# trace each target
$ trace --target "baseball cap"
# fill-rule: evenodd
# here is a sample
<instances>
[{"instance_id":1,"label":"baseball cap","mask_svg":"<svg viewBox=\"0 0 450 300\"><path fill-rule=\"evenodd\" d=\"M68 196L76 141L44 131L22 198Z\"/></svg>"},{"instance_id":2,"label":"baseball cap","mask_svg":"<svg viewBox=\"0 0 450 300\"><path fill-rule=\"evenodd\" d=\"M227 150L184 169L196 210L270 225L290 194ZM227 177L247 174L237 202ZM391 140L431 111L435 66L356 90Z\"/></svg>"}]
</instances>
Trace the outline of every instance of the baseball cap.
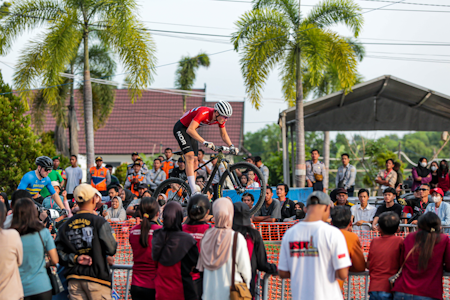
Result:
<instances>
[{"instance_id":1,"label":"baseball cap","mask_svg":"<svg viewBox=\"0 0 450 300\"><path fill-rule=\"evenodd\" d=\"M51 159L53 160L57 160L56 159L60 160L60 156L55 156Z\"/></svg>"},{"instance_id":2,"label":"baseball cap","mask_svg":"<svg viewBox=\"0 0 450 300\"><path fill-rule=\"evenodd\" d=\"M98 192L99 191L90 185L91 184L82 183L75 188L74 193L74 199L78 202L85 202L91 200L94 196L96 194L101 196L102 195Z\"/></svg>"},{"instance_id":3,"label":"baseball cap","mask_svg":"<svg viewBox=\"0 0 450 300\"><path fill-rule=\"evenodd\" d=\"M139 156L138 156L135 161L135 162L138 161L142 161L142 158Z\"/></svg>"},{"instance_id":4,"label":"baseball cap","mask_svg":"<svg viewBox=\"0 0 450 300\"><path fill-rule=\"evenodd\" d=\"M60 183L57 181L51 181L51 183L53 187L57 186L60 187Z\"/></svg>"},{"instance_id":5,"label":"baseball cap","mask_svg":"<svg viewBox=\"0 0 450 300\"><path fill-rule=\"evenodd\" d=\"M101 156L97 156L99 157L96 157L95 161L99 161L99 160L103 161L102 157Z\"/></svg>"},{"instance_id":6,"label":"baseball cap","mask_svg":"<svg viewBox=\"0 0 450 300\"><path fill-rule=\"evenodd\" d=\"M110 164L108 164L104 167L108 168L112 168L114 167Z\"/></svg>"},{"instance_id":7,"label":"baseball cap","mask_svg":"<svg viewBox=\"0 0 450 300\"><path fill-rule=\"evenodd\" d=\"M435 188L430 191L431 193L435 192L439 194L443 197L444 197L444 193L442 189L440 188Z\"/></svg>"},{"instance_id":8,"label":"baseball cap","mask_svg":"<svg viewBox=\"0 0 450 300\"><path fill-rule=\"evenodd\" d=\"M139 155L138 152L133 152L131 155L133 156L134 155Z\"/></svg>"},{"instance_id":9,"label":"baseball cap","mask_svg":"<svg viewBox=\"0 0 450 300\"><path fill-rule=\"evenodd\" d=\"M348 194L348 191L346 189L342 188L338 188L336 191L336 195L339 194L343 193Z\"/></svg>"},{"instance_id":10,"label":"baseball cap","mask_svg":"<svg viewBox=\"0 0 450 300\"><path fill-rule=\"evenodd\" d=\"M148 188L148 185L144 183L140 183L138 186L138 189L143 189Z\"/></svg>"},{"instance_id":11,"label":"baseball cap","mask_svg":"<svg viewBox=\"0 0 450 300\"><path fill-rule=\"evenodd\" d=\"M332 202L329 196L325 193L321 191L313 191L308 197L306 201L306 206L318 204L327 205L331 205L332 203ZM312 198L315 198L319 201L314 201L314 204Z\"/></svg>"},{"instance_id":12,"label":"baseball cap","mask_svg":"<svg viewBox=\"0 0 450 300\"><path fill-rule=\"evenodd\" d=\"M136 159L133 164L133 166L137 165L141 166L140 162Z\"/></svg>"},{"instance_id":13,"label":"baseball cap","mask_svg":"<svg viewBox=\"0 0 450 300\"><path fill-rule=\"evenodd\" d=\"M395 189L391 187L386 188L383 192L383 196L385 193L391 193L395 195L397 194L397 193Z\"/></svg>"},{"instance_id":14,"label":"baseball cap","mask_svg":"<svg viewBox=\"0 0 450 300\"><path fill-rule=\"evenodd\" d=\"M178 162L180 162L184 163L185 162L181 156L178 160Z\"/></svg>"}]
</instances>

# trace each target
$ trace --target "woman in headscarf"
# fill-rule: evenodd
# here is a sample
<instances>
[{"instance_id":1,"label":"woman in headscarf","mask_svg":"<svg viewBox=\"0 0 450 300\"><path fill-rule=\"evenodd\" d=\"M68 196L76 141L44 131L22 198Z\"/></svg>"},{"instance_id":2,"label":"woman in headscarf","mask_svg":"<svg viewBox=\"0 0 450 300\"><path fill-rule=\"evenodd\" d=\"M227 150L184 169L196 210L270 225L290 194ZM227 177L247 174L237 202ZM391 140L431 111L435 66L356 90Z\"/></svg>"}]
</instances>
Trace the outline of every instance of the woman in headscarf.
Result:
<instances>
[{"instance_id":1,"label":"woman in headscarf","mask_svg":"<svg viewBox=\"0 0 450 300\"><path fill-rule=\"evenodd\" d=\"M414 190L419 186L426 183L428 184L432 181L432 176L430 171L427 167L427 158L423 157L419 159L419 161L417 167L413 167L412 170L413 183L411 189Z\"/></svg>"},{"instance_id":2,"label":"woman in headscarf","mask_svg":"<svg viewBox=\"0 0 450 300\"><path fill-rule=\"evenodd\" d=\"M158 263L157 271L157 275L155 279L156 299L161 300L171 299L192 300L198 300L190 273L195 268L198 258L198 250L195 239L189 234L182 231L182 222L183 218L182 207L178 202L172 201L165 205L163 216L163 228L155 231L153 234L152 247L152 259Z\"/></svg>"},{"instance_id":3,"label":"woman in headscarf","mask_svg":"<svg viewBox=\"0 0 450 300\"><path fill-rule=\"evenodd\" d=\"M122 198L120 199L124 199L123 201L123 205L124 209L127 209L128 205L132 202L135 196L131 191L127 189L123 189L123 192L120 194L118 195Z\"/></svg>"},{"instance_id":4,"label":"woman in headscarf","mask_svg":"<svg viewBox=\"0 0 450 300\"><path fill-rule=\"evenodd\" d=\"M247 248L251 263L252 277L250 286L250 290L253 296L255 295L255 286L257 278L256 274L257 270L265 272L269 274L277 274L277 265L267 262L267 256L264 244L260 232L251 227L250 212L248 205L242 202L233 203L234 207L234 216L232 229L242 234L247 242Z\"/></svg>"},{"instance_id":5,"label":"woman in headscarf","mask_svg":"<svg viewBox=\"0 0 450 300\"><path fill-rule=\"evenodd\" d=\"M446 197L450 194L449 189L450 191L450 185L449 168L448 164L446 160L442 160L439 167L438 174L438 187L442 189Z\"/></svg>"},{"instance_id":6,"label":"woman in headscarf","mask_svg":"<svg viewBox=\"0 0 450 300\"><path fill-rule=\"evenodd\" d=\"M234 211L232 202L226 198L219 198L214 202L213 207L215 222L215 227L206 231L201 242L201 251L199 260L196 268L203 273L203 300L226 300L230 299L230 292L232 273L232 254L234 235L235 231L231 229L233 221ZM236 248L235 273L235 282L245 282L250 289L251 267L246 241L242 234L238 233Z\"/></svg>"},{"instance_id":7,"label":"woman in headscarf","mask_svg":"<svg viewBox=\"0 0 450 300\"><path fill-rule=\"evenodd\" d=\"M111 206L105 213L104 211L105 216L104 216L106 220L119 221L125 221L127 217L126 216L126 212L123 207L121 198L119 196L115 196L111 201Z\"/></svg>"}]
</instances>

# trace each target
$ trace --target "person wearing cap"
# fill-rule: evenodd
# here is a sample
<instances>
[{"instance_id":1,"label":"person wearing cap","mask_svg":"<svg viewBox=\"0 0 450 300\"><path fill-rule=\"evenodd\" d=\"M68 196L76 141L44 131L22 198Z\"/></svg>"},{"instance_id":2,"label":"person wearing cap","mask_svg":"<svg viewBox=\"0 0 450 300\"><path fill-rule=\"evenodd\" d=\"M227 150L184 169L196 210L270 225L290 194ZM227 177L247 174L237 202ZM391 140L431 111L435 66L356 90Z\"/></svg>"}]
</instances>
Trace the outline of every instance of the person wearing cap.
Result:
<instances>
[{"instance_id":1,"label":"person wearing cap","mask_svg":"<svg viewBox=\"0 0 450 300\"><path fill-rule=\"evenodd\" d=\"M162 161L159 158L155 158L153 162L153 168L148 171L147 176L147 182L149 183L150 187L153 191L165 180L166 180L166 174L161 168Z\"/></svg>"},{"instance_id":2,"label":"person wearing cap","mask_svg":"<svg viewBox=\"0 0 450 300\"><path fill-rule=\"evenodd\" d=\"M56 194L58 194L61 199L61 200L65 205L67 202L67 191L63 191L61 194L61 189L60 185L58 181L52 181L51 183L53 187L55 190ZM45 198L42 204L42 206L46 208L47 209L54 209L58 211L59 212L61 212L61 210L54 200L50 197L52 196L49 196Z\"/></svg>"},{"instance_id":3,"label":"person wearing cap","mask_svg":"<svg viewBox=\"0 0 450 300\"><path fill-rule=\"evenodd\" d=\"M377 226L379 217L382 213L389 211L393 211L394 212L401 218L402 212L402 207L401 205L394 202L394 201L396 197L396 191L393 187L389 187L384 190L383 195L385 203L383 205L379 206L378 207L373 219L372 228L373 230L377 230Z\"/></svg>"},{"instance_id":4,"label":"person wearing cap","mask_svg":"<svg viewBox=\"0 0 450 300\"><path fill-rule=\"evenodd\" d=\"M120 185L120 181L119 180L116 176L112 175L113 170L113 166L111 164L107 164L105 167L109 170L111 178L111 183L109 184L118 186Z\"/></svg>"},{"instance_id":5,"label":"person wearing cap","mask_svg":"<svg viewBox=\"0 0 450 300\"><path fill-rule=\"evenodd\" d=\"M348 199L348 191L344 188L338 188L336 191L336 201L334 204L334 205L339 206L346 206L351 207L355 204L349 202Z\"/></svg>"},{"instance_id":6,"label":"person wearing cap","mask_svg":"<svg viewBox=\"0 0 450 300\"><path fill-rule=\"evenodd\" d=\"M66 178L66 175L64 171L64 177L62 177L60 170L63 170L59 168L60 160L60 156L56 156L52 158L53 162L53 168L51 172L50 172L48 176L52 182L56 181L60 184L60 188L64 186L64 182ZM50 196L50 193L46 187L43 187L40 193L41 197L45 199L49 196ZM57 166L55 164L56 162Z\"/></svg>"},{"instance_id":7,"label":"person wearing cap","mask_svg":"<svg viewBox=\"0 0 450 300\"><path fill-rule=\"evenodd\" d=\"M109 223L102 217L97 215L94 211L98 203L101 203L101 194L89 184L81 184L74 189L74 197L79 207L79 211L72 217L67 220L59 229L55 242L59 258L59 263L66 268L65 273L68 284L70 299L74 300L97 299L111 299L111 281L112 279L109 265L113 263L117 247L117 243L114 236L114 232Z\"/></svg>"},{"instance_id":8,"label":"person wearing cap","mask_svg":"<svg viewBox=\"0 0 450 300\"><path fill-rule=\"evenodd\" d=\"M308 187L312 187L314 192L318 190L325 192L328 187L328 181L327 170L324 163L319 160L319 152L316 148L311 151L311 160L306 161L306 178Z\"/></svg>"},{"instance_id":9,"label":"person wearing cap","mask_svg":"<svg viewBox=\"0 0 450 300\"><path fill-rule=\"evenodd\" d=\"M130 189L132 193L139 197L139 192L138 188L140 183L148 184L147 177L143 174L141 172L141 164L139 160L135 160L134 164L133 165L133 170L134 172L127 176L124 187L126 189Z\"/></svg>"},{"instance_id":10,"label":"person wearing cap","mask_svg":"<svg viewBox=\"0 0 450 300\"><path fill-rule=\"evenodd\" d=\"M269 168L262 163L262 160L260 156L255 156L254 161L255 159L255 165L261 170L261 174L262 172L264 178L265 184L268 184L269 180Z\"/></svg>"},{"instance_id":11,"label":"person wearing cap","mask_svg":"<svg viewBox=\"0 0 450 300\"><path fill-rule=\"evenodd\" d=\"M53 170L54 170L59 173L64 180L65 182L66 178L66 175L65 170L59 167L60 165L60 160L61 160L60 156L55 156L52 158L53 162ZM63 184L60 185L63 186Z\"/></svg>"},{"instance_id":12,"label":"person wearing cap","mask_svg":"<svg viewBox=\"0 0 450 300\"><path fill-rule=\"evenodd\" d=\"M429 184L422 184L416 188L414 192L415 198L411 199L405 199L403 204L405 205L403 209L403 217L406 218L409 213L411 216L409 220L405 219L403 220L403 224L409 223L415 225L418 223L418 217L424 213L429 202L430 188Z\"/></svg>"},{"instance_id":13,"label":"person wearing cap","mask_svg":"<svg viewBox=\"0 0 450 300\"><path fill-rule=\"evenodd\" d=\"M308 197L306 202L307 210L306 217L286 231L283 237L279 257L278 270L279 276L283 279L291 279L291 285L292 299L320 300L325 299L344 299L337 280L346 280L351 263L345 237L339 229L326 223L330 216L332 202L329 196L321 191L314 191Z\"/></svg>"},{"instance_id":14,"label":"person wearing cap","mask_svg":"<svg viewBox=\"0 0 450 300\"><path fill-rule=\"evenodd\" d=\"M96 162L96 166L91 167L88 174L88 182L104 196L108 196L107 186L111 184L111 178L110 173L108 169L102 166L103 162L103 161L102 157L98 156L95 160Z\"/></svg>"},{"instance_id":15,"label":"person wearing cap","mask_svg":"<svg viewBox=\"0 0 450 300\"><path fill-rule=\"evenodd\" d=\"M138 152L133 152L131 156L132 156L132 160L133 162L127 166L127 175L129 175L133 173L134 169L133 167L135 162L138 160L140 162L141 166L141 171L144 175L147 174L148 170L148 169L147 165L143 162L142 158L139 156Z\"/></svg>"},{"instance_id":16,"label":"person wearing cap","mask_svg":"<svg viewBox=\"0 0 450 300\"><path fill-rule=\"evenodd\" d=\"M444 226L449 226L450 224L450 204L446 202L443 201L444 193L442 189L440 188L436 188L431 190L432 196L432 202L428 204L426 208L425 213L429 212L433 212L437 214L439 217L441 221L441 225ZM444 233L450 233L450 228L443 228L442 231Z\"/></svg>"},{"instance_id":17,"label":"person wearing cap","mask_svg":"<svg viewBox=\"0 0 450 300\"><path fill-rule=\"evenodd\" d=\"M178 167L173 168L170 172L169 175L169 177L173 178L173 177L182 179L182 180L186 181L187 179L186 170L186 166L185 162L181 156L178 160Z\"/></svg>"}]
</instances>

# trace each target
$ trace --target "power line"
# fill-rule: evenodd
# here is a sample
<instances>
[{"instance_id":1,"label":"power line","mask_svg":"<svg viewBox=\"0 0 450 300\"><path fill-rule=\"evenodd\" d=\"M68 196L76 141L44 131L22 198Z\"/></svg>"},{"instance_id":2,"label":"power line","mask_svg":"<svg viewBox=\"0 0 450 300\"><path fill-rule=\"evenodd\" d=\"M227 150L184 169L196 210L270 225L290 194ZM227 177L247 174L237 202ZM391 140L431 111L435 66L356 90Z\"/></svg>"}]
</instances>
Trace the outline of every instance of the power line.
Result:
<instances>
[{"instance_id":1,"label":"power line","mask_svg":"<svg viewBox=\"0 0 450 300\"><path fill-rule=\"evenodd\" d=\"M400 3L399 4L411 5L428 6L445 7L450 7L450 5L433 4L417 3L405 2ZM360 1L376 2L393 3L397 3L397 2L385 0L362 0Z\"/></svg>"},{"instance_id":2,"label":"power line","mask_svg":"<svg viewBox=\"0 0 450 300\"><path fill-rule=\"evenodd\" d=\"M366 58L385 59L390 60L409 61L419 62L436 63L450 63L450 60L442 60L434 59L418 58L398 57L387 56L383 56L367 55Z\"/></svg>"}]
</instances>

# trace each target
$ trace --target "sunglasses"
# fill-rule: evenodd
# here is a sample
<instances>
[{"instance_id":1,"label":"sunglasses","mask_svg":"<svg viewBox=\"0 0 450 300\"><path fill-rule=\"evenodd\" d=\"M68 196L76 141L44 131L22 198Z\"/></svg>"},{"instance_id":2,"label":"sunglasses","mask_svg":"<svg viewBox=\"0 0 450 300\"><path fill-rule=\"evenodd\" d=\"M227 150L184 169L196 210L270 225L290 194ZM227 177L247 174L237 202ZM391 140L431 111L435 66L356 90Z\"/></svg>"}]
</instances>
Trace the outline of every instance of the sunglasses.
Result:
<instances>
[{"instance_id":1,"label":"sunglasses","mask_svg":"<svg viewBox=\"0 0 450 300\"><path fill-rule=\"evenodd\" d=\"M229 117L221 115L218 115L224 118L226 121Z\"/></svg>"},{"instance_id":2,"label":"sunglasses","mask_svg":"<svg viewBox=\"0 0 450 300\"><path fill-rule=\"evenodd\" d=\"M429 191L429 189L424 189L420 188L422 189L417 189L417 191Z\"/></svg>"},{"instance_id":3,"label":"sunglasses","mask_svg":"<svg viewBox=\"0 0 450 300\"><path fill-rule=\"evenodd\" d=\"M49 172L53 169L51 168L43 168L44 171Z\"/></svg>"}]
</instances>

